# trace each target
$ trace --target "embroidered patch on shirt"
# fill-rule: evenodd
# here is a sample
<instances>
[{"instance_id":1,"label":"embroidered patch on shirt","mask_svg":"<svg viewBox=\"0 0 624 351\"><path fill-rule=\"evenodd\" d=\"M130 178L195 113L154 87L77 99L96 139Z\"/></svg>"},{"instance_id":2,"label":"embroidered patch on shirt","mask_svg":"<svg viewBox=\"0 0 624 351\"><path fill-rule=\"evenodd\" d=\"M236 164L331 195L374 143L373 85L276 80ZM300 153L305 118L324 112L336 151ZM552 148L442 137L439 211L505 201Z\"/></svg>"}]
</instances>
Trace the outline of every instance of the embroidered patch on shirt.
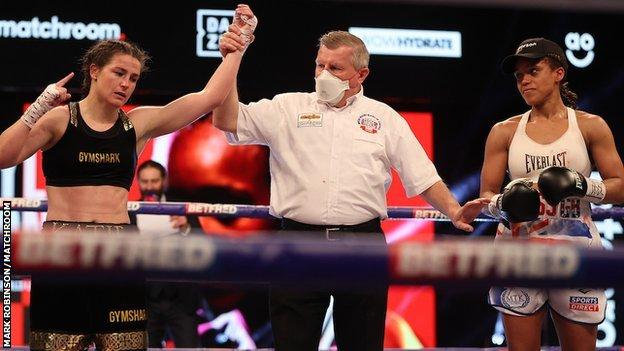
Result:
<instances>
[{"instance_id":1,"label":"embroidered patch on shirt","mask_svg":"<svg viewBox=\"0 0 624 351\"><path fill-rule=\"evenodd\" d=\"M364 114L359 117L357 121L361 129L365 131L366 132L373 134L377 133L381 128L381 124L380 120L376 117L372 115L368 114Z\"/></svg>"},{"instance_id":2,"label":"embroidered patch on shirt","mask_svg":"<svg viewBox=\"0 0 624 351\"><path fill-rule=\"evenodd\" d=\"M297 126L298 128L305 127L322 127L322 114L316 113L303 113L298 115Z\"/></svg>"}]
</instances>

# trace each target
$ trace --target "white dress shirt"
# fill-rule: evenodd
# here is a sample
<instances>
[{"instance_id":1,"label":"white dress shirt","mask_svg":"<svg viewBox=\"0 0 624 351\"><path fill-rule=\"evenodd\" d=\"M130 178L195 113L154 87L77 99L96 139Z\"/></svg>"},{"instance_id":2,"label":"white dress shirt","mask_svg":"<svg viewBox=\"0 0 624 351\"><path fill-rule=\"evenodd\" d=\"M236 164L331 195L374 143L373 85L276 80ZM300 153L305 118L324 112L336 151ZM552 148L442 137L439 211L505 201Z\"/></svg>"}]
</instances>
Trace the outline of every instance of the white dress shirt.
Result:
<instances>
[{"instance_id":1,"label":"white dress shirt","mask_svg":"<svg viewBox=\"0 0 624 351\"><path fill-rule=\"evenodd\" d=\"M364 96L362 91L348 99L345 108L335 108L317 100L316 93L289 93L277 95L271 100L265 99L248 105L240 104L237 125L237 133L225 133L230 144L254 144L267 145L270 149L271 192L270 197L270 213L277 217L283 217L309 224L346 225L357 224L378 217L387 218L386 194L392 179L391 168L396 168L408 197L418 195L441 179L435 168L403 117L387 105Z\"/></svg>"}]
</instances>

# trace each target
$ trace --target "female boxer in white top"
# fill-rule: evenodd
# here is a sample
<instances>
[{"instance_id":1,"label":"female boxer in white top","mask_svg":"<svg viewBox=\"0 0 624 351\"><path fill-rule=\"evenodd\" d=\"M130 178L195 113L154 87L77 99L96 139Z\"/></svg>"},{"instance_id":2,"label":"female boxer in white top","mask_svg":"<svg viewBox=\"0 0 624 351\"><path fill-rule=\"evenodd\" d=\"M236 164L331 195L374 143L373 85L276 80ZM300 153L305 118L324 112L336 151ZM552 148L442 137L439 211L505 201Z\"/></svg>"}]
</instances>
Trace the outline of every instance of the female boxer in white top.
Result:
<instances>
[{"instance_id":1,"label":"female boxer in white top","mask_svg":"<svg viewBox=\"0 0 624 351\"><path fill-rule=\"evenodd\" d=\"M568 65L562 49L554 42L541 38L523 40L514 55L508 56L503 62L503 71L514 74L518 90L531 109L522 115L512 117L493 126L487 139L481 178L481 196L492 199L487 214L510 222L498 224L497 239L516 238L566 240L593 247L600 247L600 237L591 219L590 203L624 203L624 168L617 152L611 130L601 117L575 109L576 95L567 88L566 78ZM540 344L541 328L548 306L563 350L595 350L597 326L604 318L606 300L602 289L557 289L491 288L489 296L489 303L502 312L509 350L539 350ZM603 181L588 180L593 165L598 169ZM498 195L507 170L512 182ZM539 192L535 189L539 177Z\"/></svg>"}]
</instances>

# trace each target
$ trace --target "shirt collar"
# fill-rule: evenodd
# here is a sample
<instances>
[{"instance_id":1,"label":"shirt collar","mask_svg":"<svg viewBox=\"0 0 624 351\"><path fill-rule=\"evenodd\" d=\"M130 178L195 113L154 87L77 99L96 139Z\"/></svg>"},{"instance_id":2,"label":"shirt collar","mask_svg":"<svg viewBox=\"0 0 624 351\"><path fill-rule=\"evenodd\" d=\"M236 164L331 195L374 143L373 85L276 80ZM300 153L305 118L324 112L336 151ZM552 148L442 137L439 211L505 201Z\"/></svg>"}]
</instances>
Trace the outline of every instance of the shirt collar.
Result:
<instances>
[{"instance_id":1,"label":"shirt collar","mask_svg":"<svg viewBox=\"0 0 624 351\"><path fill-rule=\"evenodd\" d=\"M328 108L336 110L341 110L346 108L353 104L359 99L363 98L363 92L364 88L362 84L359 92L352 96L346 99L346 102L345 106L339 108L337 107L332 106L329 104L324 102L318 101L318 103L327 107Z\"/></svg>"},{"instance_id":2,"label":"shirt collar","mask_svg":"<svg viewBox=\"0 0 624 351\"><path fill-rule=\"evenodd\" d=\"M352 104L357 100L362 98L363 96L363 91L364 89L362 84L360 90L360 91L354 95L348 98L347 98L346 102L347 102L345 106L348 106Z\"/></svg>"}]
</instances>

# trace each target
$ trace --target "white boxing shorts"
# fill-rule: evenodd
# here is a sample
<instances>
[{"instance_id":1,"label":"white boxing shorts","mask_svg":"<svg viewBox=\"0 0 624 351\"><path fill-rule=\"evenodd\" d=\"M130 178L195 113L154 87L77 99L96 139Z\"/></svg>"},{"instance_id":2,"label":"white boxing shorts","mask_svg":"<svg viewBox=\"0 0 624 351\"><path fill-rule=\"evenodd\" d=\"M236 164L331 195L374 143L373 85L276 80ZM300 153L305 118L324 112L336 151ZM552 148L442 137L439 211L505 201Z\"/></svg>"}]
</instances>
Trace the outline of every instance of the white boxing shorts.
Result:
<instances>
[{"instance_id":1,"label":"white boxing shorts","mask_svg":"<svg viewBox=\"0 0 624 351\"><path fill-rule=\"evenodd\" d=\"M501 312L506 314L518 316L527 316L535 313L545 304L567 319L578 322L592 324L600 324L604 319L607 299L605 294L604 289L552 289L530 288L520 288L516 287L512 288L492 287L489 292L488 299L488 303Z\"/></svg>"}]
</instances>

